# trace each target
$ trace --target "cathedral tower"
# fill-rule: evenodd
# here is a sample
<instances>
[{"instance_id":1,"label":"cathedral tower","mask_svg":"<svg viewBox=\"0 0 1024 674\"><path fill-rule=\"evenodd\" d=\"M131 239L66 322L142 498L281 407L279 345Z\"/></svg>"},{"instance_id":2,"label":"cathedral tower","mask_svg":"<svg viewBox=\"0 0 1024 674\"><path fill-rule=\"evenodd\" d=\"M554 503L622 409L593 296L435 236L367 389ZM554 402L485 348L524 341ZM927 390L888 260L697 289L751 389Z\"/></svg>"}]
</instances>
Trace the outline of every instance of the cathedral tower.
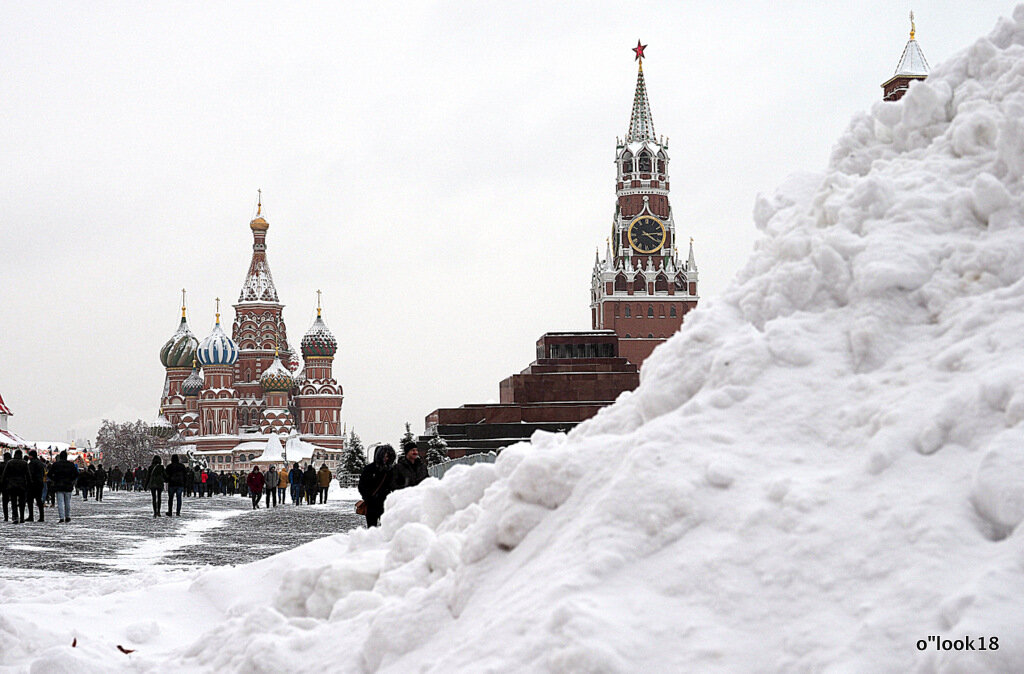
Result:
<instances>
[{"instance_id":1,"label":"cathedral tower","mask_svg":"<svg viewBox=\"0 0 1024 674\"><path fill-rule=\"evenodd\" d=\"M619 337L619 352L638 366L654 348L678 330L685 314L696 306L698 274L691 239L686 262L680 260L678 250L679 243L669 198L668 141L656 136L642 66L646 44L634 48L639 67L627 137L616 144L616 202L611 232L603 260L596 256L592 280L591 304L593 329L612 329Z\"/></svg>"},{"instance_id":2,"label":"cathedral tower","mask_svg":"<svg viewBox=\"0 0 1024 674\"><path fill-rule=\"evenodd\" d=\"M238 433L238 410L239 404L237 391L234 387L234 370L239 357L239 351L234 341L223 332L220 323L219 300L215 326L210 334L201 342L197 351L198 362L203 366L204 385L199 397L197 406L199 413L200 433L207 435L229 435Z\"/></svg>"},{"instance_id":3,"label":"cathedral tower","mask_svg":"<svg viewBox=\"0 0 1024 674\"><path fill-rule=\"evenodd\" d=\"M916 30L913 11L910 15L911 28L908 41L905 47L895 72L893 76L882 84L884 101L897 101L901 99L909 87L910 83L915 80L925 80L929 73L929 66L918 43L915 38Z\"/></svg>"},{"instance_id":4,"label":"cathedral tower","mask_svg":"<svg viewBox=\"0 0 1024 674\"><path fill-rule=\"evenodd\" d=\"M250 223L253 239L253 250L250 266L234 309L236 313L232 331L232 337L239 351L235 374L235 386L240 399L238 414L241 428L253 431L257 430L264 406L264 392L260 384L260 376L275 360L275 352L279 352L281 360L288 363L292 354L288 345L285 325L282 316L284 305L280 303L268 263L266 240L269 223L261 214L262 204L260 198L256 216Z\"/></svg>"},{"instance_id":5,"label":"cathedral tower","mask_svg":"<svg viewBox=\"0 0 1024 674\"><path fill-rule=\"evenodd\" d=\"M165 385L161 403L162 412L173 426L177 426L186 410L185 400L181 390L182 383L190 374L198 343L187 323L185 300L185 290L182 290L181 318L176 332L166 341L160 351L160 360L166 371Z\"/></svg>"},{"instance_id":6,"label":"cathedral tower","mask_svg":"<svg viewBox=\"0 0 1024 674\"><path fill-rule=\"evenodd\" d=\"M341 447L344 440L341 424L341 410L343 399L342 387L333 376L333 360L337 350L337 340L323 321L318 292L317 318L301 340L301 348L305 364L296 399L298 404L300 430L302 434L314 434L324 436L335 436L335 440L321 440L321 444L328 447Z\"/></svg>"}]
</instances>

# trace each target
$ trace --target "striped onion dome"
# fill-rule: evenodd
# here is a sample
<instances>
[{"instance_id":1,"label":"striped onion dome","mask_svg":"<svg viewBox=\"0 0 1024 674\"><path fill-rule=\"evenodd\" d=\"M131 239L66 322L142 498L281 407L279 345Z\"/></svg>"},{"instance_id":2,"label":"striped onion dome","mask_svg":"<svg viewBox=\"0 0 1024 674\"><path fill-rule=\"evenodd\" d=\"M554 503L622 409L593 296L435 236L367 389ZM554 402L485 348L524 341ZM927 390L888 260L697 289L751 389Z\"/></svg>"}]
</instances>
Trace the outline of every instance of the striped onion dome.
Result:
<instances>
[{"instance_id":1,"label":"striped onion dome","mask_svg":"<svg viewBox=\"0 0 1024 674\"><path fill-rule=\"evenodd\" d=\"M201 342L197 351L198 362L203 366L233 365L237 361L239 353L238 347L232 339L224 333L220 325L218 313L217 321L211 333Z\"/></svg>"},{"instance_id":2,"label":"striped onion dome","mask_svg":"<svg viewBox=\"0 0 1024 674\"><path fill-rule=\"evenodd\" d=\"M301 340L301 350L304 358L317 357L333 357L337 350L337 341L320 316L318 308L318 316L313 324Z\"/></svg>"},{"instance_id":3,"label":"striped onion dome","mask_svg":"<svg viewBox=\"0 0 1024 674\"><path fill-rule=\"evenodd\" d=\"M158 438L169 438L175 434L175 427L166 419L161 410L161 412L157 418L149 427L149 434Z\"/></svg>"},{"instance_id":4,"label":"striped onion dome","mask_svg":"<svg viewBox=\"0 0 1024 674\"><path fill-rule=\"evenodd\" d=\"M190 375L182 382L181 391L183 395L193 397L198 395L202 390L204 386L204 380L195 361L193 361L193 369Z\"/></svg>"},{"instance_id":5,"label":"striped onion dome","mask_svg":"<svg viewBox=\"0 0 1024 674\"><path fill-rule=\"evenodd\" d=\"M183 314L177 330L163 346L160 351L160 360L164 367L188 367L192 362L195 356L198 341L189 328L185 317Z\"/></svg>"},{"instance_id":6,"label":"striped onion dome","mask_svg":"<svg viewBox=\"0 0 1024 674\"><path fill-rule=\"evenodd\" d=\"M292 376L281 362L279 357L275 357L274 363L262 373L260 380L260 384L264 391L269 392L285 392L290 391L294 384L294 380Z\"/></svg>"}]
</instances>

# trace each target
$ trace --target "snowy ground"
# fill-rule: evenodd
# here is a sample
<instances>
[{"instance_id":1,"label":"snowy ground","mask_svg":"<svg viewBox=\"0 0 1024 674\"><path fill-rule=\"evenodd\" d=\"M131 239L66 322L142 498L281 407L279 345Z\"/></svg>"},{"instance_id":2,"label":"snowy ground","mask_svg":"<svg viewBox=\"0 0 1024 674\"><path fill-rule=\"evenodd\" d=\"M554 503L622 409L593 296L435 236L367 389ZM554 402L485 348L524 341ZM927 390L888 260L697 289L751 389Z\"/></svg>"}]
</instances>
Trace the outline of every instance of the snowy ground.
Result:
<instances>
[{"instance_id":1,"label":"snowy ground","mask_svg":"<svg viewBox=\"0 0 1024 674\"><path fill-rule=\"evenodd\" d=\"M263 558L321 537L363 525L365 518L355 515L349 493L338 490L326 505L295 507L291 504L253 511L248 499L237 496L183 499L182 517L153 518L149 493L139 492L107 492L102 502L74 498L72 504L72 521L69 525L57 524L56 508L46 508L46 523L33 522L15 526L8 523L0 526L0 580L45 572L65 572L79 574L97 574L134 570L149 565L184 568L211 565L239 564Z\"/></svg>"}]
</instances>

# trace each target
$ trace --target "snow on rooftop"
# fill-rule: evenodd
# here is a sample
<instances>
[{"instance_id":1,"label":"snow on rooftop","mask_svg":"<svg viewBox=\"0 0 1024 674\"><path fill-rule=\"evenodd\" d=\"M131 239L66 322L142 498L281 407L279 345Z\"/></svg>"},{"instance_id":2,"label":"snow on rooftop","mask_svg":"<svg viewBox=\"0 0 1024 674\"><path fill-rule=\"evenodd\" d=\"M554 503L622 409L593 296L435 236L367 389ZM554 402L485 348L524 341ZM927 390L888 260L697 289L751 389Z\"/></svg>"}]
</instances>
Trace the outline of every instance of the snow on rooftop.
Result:
<instances>
[{"instance_id":1,"label":"snow on rooftop","mask_svg":"<svg viewBox=\"0 0 1024 674\"><path fill-rule=\"evenodd\" d=\"M453 467L444 477L389 495L381 527L333 536L253 564L199 572L192 583L146 581L145 601L202 605L208 632L182 643L167 638L120 661L136 670L235 671L296 662L315 670L375 672L778 672L1024 672L1024 566L1024 124L1024 5L989 35L944 63L897 104L880 101L851 121L824 173L795 176L754 205L754 224L763 233L747 263L722 295L691 312L681 330L645 361L639 387L566 435L541 433L504 451L495 463ZM5 603L0 639L14 648L2 664L41 671L109 671L121 635L97 631L96 616L122 609L138 596L115 592L93 597L88 587L29 605ZM915 648L927 635L998 637L999 650L957 652ZM173 617L159 631L175 634Z\"/></svg>"},{"instance_id":2,"label":"snow on rooftop","mask_svg":"<svg viewBox=\"0 0 1024 674\"><path fill-rule=\"evenodd\" d=\"M905 76L924 77L929 74L929 66L919 45L915 39L910 39L906 46L893 76Z\"/></svg>"}]
</instances>

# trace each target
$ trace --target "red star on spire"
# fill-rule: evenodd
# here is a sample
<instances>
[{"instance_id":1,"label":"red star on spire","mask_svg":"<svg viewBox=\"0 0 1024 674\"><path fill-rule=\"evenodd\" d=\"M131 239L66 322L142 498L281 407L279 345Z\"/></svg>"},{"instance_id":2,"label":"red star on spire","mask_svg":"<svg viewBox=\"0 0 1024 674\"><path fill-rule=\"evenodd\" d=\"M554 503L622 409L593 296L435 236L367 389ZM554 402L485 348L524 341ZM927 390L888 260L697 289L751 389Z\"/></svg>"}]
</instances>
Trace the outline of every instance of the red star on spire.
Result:
<instances>
[{"instance_id":1,"label":"red star on spire","mask_svg":"<svg viewBox=\"0 0 1024 674\"><path fill-rule=\"evenodd\" d=\"M635 60L640 60L645 57L644 50L648 45L642 45L638 39L637 47L632 49L636 55Z\"/></svg>"}]
</instances>

